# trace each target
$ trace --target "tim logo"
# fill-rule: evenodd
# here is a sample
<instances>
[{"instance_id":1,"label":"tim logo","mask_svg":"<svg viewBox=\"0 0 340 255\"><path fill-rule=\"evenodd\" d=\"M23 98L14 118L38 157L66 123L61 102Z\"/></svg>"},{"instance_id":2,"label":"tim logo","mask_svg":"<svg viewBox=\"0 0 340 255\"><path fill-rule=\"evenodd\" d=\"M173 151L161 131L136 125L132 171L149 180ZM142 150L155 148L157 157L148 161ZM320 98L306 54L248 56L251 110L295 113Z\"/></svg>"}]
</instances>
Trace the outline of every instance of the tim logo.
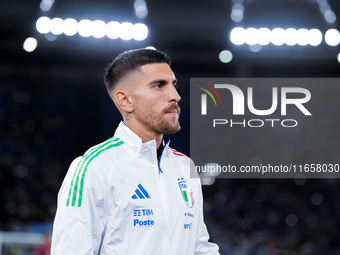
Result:
<instances>
[{"instance_id":1,"label":"tim logo","mask_svg":"<svg viewBox=\"0 0 340 255\"><path fill-rule=\"evenodd\" d=\"M311 98L311 94L310 91L304 88L294 87L281 87L281 115L286 115L286 109L288 104L294 105L305 115L312 115L305 107L303 104L308 102ZM222 107L222 102L219 95L215 89L226 89L231 92L233 100L233 115L244 115L245 101L245 97L241 89L234 85L228 84L215 84L214 88L211 86L200 82L196 82L203 85L210 89L215 95L219 101ZM278 104L278 88L273 86L272 91L272 106L268 109L260 110L255 108L253 104L253 88L248 86L247 91L247 105L250 112L256 115L264 116L265 115L269 115L275 112L277 108ZM207 94L202 94L201 97L201 115L207 115L207 95L208 94L214 102L215 106L217 106L216 100L213 94L209 90L200 87L200 89L207 93ZM289 93L301 94L304 97L300 98L286 98Z\"/></svg>"},{"instance_id":2,"label":"tim logo","mask_svg":"<svg viewBox=\"0 0 340 255\"><path fill-rule=\"evenodd\" d=\"M134 216L137 217L142 216L146 216L153 215L153 210L151 209L135 209L134 212Z\"/></svg>"}]
</instances>

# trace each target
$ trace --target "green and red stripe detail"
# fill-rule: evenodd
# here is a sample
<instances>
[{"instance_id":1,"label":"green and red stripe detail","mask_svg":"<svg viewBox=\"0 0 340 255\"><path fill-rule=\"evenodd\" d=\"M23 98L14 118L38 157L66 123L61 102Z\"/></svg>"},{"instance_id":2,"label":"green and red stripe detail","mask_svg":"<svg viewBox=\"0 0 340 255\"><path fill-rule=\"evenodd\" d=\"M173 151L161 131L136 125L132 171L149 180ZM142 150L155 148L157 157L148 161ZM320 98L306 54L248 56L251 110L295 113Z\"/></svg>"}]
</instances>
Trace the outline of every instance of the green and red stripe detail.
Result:
<instances>
[{"instance_id":1,"label":"green and red stripe detail","mask_svg":"<svg viewBox=\"0 0 340 255\"><path fill-rule=\"evenodd\" d=\"M103 143L93 148L81 158L81 159L78 163L72 178L71 185L69 191L68 198L65 206L76 206L81 207L83 197L83 193L85 177L88 167L93 160L99 155L103 152L114 147L117 147L125 143L117 137L112 137ZM76 202L78 197L78 203Z\"/></svg>"}]
</instances>

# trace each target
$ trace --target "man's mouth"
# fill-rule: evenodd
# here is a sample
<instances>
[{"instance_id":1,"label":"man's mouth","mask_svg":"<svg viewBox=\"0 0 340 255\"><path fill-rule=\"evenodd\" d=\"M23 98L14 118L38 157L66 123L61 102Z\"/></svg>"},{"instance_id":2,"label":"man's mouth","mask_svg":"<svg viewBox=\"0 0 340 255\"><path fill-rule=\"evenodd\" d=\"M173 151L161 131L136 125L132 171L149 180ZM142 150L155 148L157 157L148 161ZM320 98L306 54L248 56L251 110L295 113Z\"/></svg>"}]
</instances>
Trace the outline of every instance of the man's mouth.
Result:
<instances>
[{"instance_id":1,"label":"man's mouth","mask_svg":"<svg viewBox=\"0 0 340 255\"><path fill-rule=\"evenodd\" d=\"M175 106L171 106L168 110L167 108L165 112L167 114L174 114L178 115L180 113L180 109L178 105L173 105Z\"/></svg>"},{"instance_id":2,"label":"man's mouth","mask_svg":"<svg viewBox=\"0 0 340 255\"><path fill-rule=\"evenodd\" d=\"M165 113L173 114L177 114L178 112L176 109L174 110L168 111Z\"/></svg>"}]
</instances>

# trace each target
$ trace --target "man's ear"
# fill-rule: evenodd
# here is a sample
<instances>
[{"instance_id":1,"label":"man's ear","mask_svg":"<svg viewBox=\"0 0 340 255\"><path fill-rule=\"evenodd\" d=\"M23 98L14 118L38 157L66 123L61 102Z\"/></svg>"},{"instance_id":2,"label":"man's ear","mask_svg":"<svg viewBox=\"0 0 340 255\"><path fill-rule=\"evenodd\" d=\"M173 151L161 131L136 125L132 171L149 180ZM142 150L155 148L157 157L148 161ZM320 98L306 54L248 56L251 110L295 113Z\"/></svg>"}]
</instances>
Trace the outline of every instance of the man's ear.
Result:
<instances>
[{"instance_id":1,"label":"man's ear","mask_svg":"<svg viewBox=\"0 0 340 255\"><path fill-rule=\"evenodd\" d=\"M129 95L128 91L124 90L119 90L115 92L114 96L114 100L117 105L124 111L128 113L131 113L133 110L133 105L131 101L131 99Z\"/></svg>"}]
</instances>

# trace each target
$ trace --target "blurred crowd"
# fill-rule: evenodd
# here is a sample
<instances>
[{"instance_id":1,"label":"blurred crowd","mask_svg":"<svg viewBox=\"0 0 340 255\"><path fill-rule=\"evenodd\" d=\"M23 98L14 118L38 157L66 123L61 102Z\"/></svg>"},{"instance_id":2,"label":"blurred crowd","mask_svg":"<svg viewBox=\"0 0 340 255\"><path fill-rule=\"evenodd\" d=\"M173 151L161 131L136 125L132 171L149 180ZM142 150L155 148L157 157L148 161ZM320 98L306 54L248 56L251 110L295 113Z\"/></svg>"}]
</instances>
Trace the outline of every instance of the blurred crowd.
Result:
<instances>
[{"instance_id":1,"label":"blurred crowd","mask_svg":"<svg viewBox=\"0 0 340 255\"><path fill-rule=\"evenodd\" d=\"M42 83L30 82L15 78L0 81L0 189L0 230L7 230L24 231L33 224L47 224L53 219L56 207L56 196L68 164L74 156L76 117L74 111L76 104L72 89L63 87L55 88Z\"/></svg>"},{"instance_id":2,"label":"blurred crowd","mask_svg":"<svg viewBox=\"0 0 340 255\"><path fill-rule=\"evenodd\" d=\"M218 178L212 186L203 186L205 202L205 218L212 240L220 244L221 254L228 255L271 255L288 250L311 255L340 254L340 232L339 228L340 220L340 207L337 201L340 188L340 183L338 179L235 179L227 180Z\"/></svg>"},{"instance_id":3,"label":"blurred crowd","mask_svg":"<svg viewBox=\"0 0 340 255\"><path fill-rule=\"evenodd\" d=\"M79 96L82 92L81 87L61 85L55 86L46 83L11 77L0 81L0 205L0 231L51 231L56 205L56 196L71 160L86 150L80 130L85 129L79 117L86 118L79 108ZM340 205L337 200L340 193L340 183L338 179L216 179L215 184L203 186L205 219L212 241L219 244L221 255L297 255L331 255L340 254ZM119 119L110 121L112 114L106 114L102 111L98 115L100 125L96 128L98 137L89 141L98 141L113 132ZM175 148L181 151L181 146L177 146L183 139L183 135L176 140L176 136L171 137ZM187 116L182 124L182 134L188 133L189 126ZM98 101L89 104L100 104L103 95L99 94ZM182 91L182 97L188 97L189 91ZM91 119L85 123L92 123Z\"/></svg>"}]
</instances>

